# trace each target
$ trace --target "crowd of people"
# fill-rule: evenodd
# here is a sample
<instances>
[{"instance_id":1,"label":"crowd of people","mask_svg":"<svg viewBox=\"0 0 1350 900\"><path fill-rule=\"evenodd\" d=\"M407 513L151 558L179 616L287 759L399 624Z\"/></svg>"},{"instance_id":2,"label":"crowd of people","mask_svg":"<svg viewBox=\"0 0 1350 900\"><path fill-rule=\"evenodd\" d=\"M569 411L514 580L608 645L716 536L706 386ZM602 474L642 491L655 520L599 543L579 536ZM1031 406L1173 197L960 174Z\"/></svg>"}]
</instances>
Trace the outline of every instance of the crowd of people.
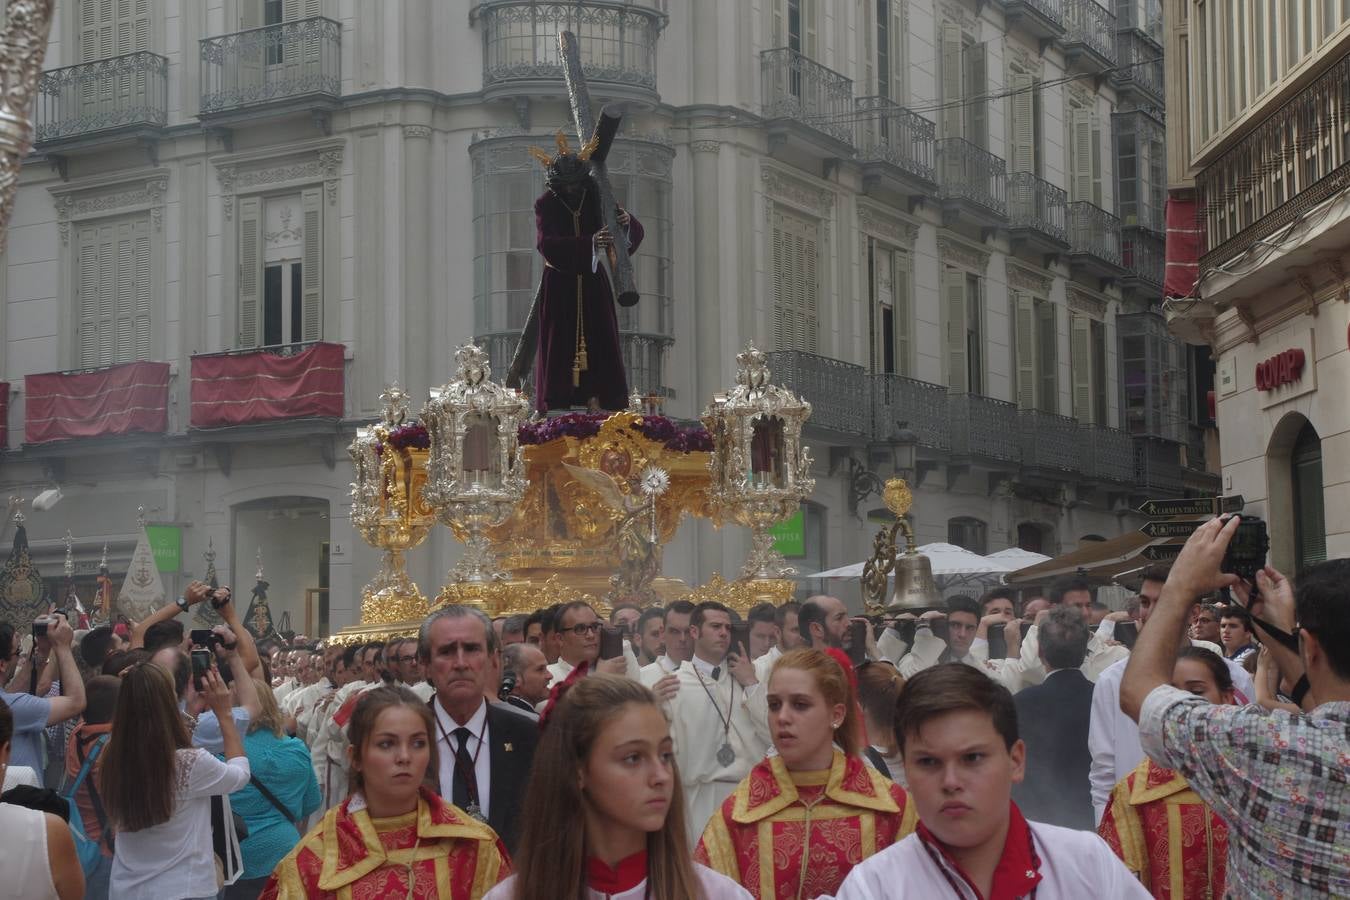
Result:
<instances>
[{"instance_id":1,"label":"crowd of people","mask_svg":"<svg viewBox=\"0 0 1350 900\"><path fill-rule=\"evenodd\" d=\"M40 618L31 636L0 623L0 764L6 787L0 802L0 898L248 898L425 897L512 900L744 898L1278 898L1350 896L1350 560L1311 566L1296 583L1267 567L1250 584L1220 570L1236 517L1199 528L1169 571L1144 571L1136 598L1117 612L1096 603L1092 584L1071 577L1042 596L1000 587L979 598L949 597L941 610L857 618L835 596L754 608L743 618L716 601L600 611L580 601L495 620L467 605L437 608L414 635L350 646L297 639L257 642L241 622L229 591L193 582L183 597L130 628L99 626L77 635L60 612ZM210 630L186 629L178 617L208 602L224 623Z\"/></svg>"}]
</instances>

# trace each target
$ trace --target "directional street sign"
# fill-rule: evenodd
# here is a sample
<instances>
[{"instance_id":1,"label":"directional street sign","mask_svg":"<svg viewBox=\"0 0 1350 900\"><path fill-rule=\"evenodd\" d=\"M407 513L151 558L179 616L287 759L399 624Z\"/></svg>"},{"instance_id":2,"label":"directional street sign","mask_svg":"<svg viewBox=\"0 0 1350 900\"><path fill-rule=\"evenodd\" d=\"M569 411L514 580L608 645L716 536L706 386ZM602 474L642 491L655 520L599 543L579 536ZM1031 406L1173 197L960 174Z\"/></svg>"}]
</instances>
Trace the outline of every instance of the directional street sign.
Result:
<instances>
[{"instance_id":1,"label":"directional street sign","mask_svg":"<svg viewBox=\"0 0 1350 900\"><path fill-rule=\"evenodd\" d=\"M1182 546L1176 545L1157 545L1146 547L1142 552L1142 556L1147 559L1154 562L1165 562L1173 560L1179 556Z\"/></svg>"},{"instance_id":2,"label":"directional street sign","mask_svg":"<svg viewBox=\"0 0 1350 900\"><path fill-rule=\"evenodd\" d=\"M1145 535L1152 538L1165 538L1188 537L1205 523L1202 521L1150 521L1138 530Z\"/></svg>"},{"instance_id":3,"label":"directional street sign","mask_svg":"<svg viewBox=\"0 0 1350 900\"><path fill-rule=\"evenodd\" d=\"M1181 499L1148 500L1137 509L1140 513L1151 517L1215 515L1214 498L1179 498ZM1240 512L1244 508L1245 499L1240 495L1219 498L1219 514L1224 514Z\"/></svg>"}]
</instances>

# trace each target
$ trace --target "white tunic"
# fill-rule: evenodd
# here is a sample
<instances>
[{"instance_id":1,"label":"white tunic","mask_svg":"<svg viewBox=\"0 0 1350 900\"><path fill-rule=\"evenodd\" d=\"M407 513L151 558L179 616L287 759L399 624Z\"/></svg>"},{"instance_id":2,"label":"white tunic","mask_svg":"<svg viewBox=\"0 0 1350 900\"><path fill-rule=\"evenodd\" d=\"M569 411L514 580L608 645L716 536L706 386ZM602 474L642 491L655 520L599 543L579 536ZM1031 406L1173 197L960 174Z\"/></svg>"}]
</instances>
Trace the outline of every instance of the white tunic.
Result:
<instances>
[{"instance_id":1,"label":"white tunic","mask_svg":"<svg viewBox=\"0 0 1350 900\"><path fill-rule=\"evenodd\" d=\"M1102 840L1093 833L1031 822L1030 827L1040 864L1041 879L1035 891L1036 900L1149 900L1150 895ZM835 900L931 900L937 898L959 897L963 900L980 900L961 876L939 855L936 860L915 833L857 865L846 878L835 896Z\"/></svg>"},{"instance_id":2,"label":"white tunic","mask_svg":"<svg viewBox=\"0 0 1350 900\"><path fill-rule=\"evenodd\" d=\"M722 664L719 678L715 681L703 671L712 669L700 660L698 669L693 662L685 661L678 670L679 690L666 709L686 800L686 820L692 848L722 802L767 752L772 740L767 717L766 685L762 682L745 689ZM725 765L716 758L724 743L729 743L736 757Z\"/></svg>"},{"instance_id":3,"label":"white tunic","mask_svg":"<svg viewBox=\"0 0 1350 900\"><path fill-rule=\"evenodd\" d=\"M678 664L674 662L666 655L662 655L652 663L641 667L639 673L639 679L644 686L650 688L665 675L673 673L678 670Z\"/></svg>"},{"instance_id":4,"label":"white tunic","mask_svg":"<svg viewBox=\"0 0 1350 900\"><path fill-rule=\"evenodd\" d=\"M727 877L695 863L695 873L703 890L704 900L752 900L752 895L742 887ZM587 890L587 900L643 900L646 896L646 879L630 890L617 894L606 894L591 889ZM493 888L484 896L484 900L514 900L516 876L513 875Z\"/></svg>"},{"instance_id":5,"label":"white tunic","mask_svg":"<svg viewBox=\"0 0 1350 900\"><path fill-rule=\"evenodd\" d=\"M549 688L566 679L576 667L560 657L556 662L547 666L550 677ZM628 641L625 640L623 648L626 665L625 675L632 680L641 681L641 669ZM593 665L589 671L596 671Z\"/></svg>"}]
</instances>

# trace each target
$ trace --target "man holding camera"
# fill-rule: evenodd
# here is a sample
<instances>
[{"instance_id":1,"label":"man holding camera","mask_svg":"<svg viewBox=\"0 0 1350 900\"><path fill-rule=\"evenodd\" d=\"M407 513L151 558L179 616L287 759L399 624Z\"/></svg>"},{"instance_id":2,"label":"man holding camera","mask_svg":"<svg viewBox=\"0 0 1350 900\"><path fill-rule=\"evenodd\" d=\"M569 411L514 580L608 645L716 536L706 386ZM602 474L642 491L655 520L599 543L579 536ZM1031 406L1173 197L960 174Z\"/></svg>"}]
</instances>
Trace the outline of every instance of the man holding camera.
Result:
<instances>
[{"instance_id":1,"label":"man holding camera","mask_svg":"<svg viewBox=\"0 0 1350 900\"><path fill-rule=\"evenodd\" d=\"M1226 890L1234 897L1350 897L1350 784L1347 780L1347 737L1350 726L1350 560L1341 559L1311 566L1300 575L1297 593L1288 580L1269 565L1256 573L1257 597L1240 577L1220 569L1241 517L1207 521L1192 534L1176 560L1126 668L1120 689L1120 707L1137 722L1144 747L1156 764L1177 770L1196 793L1230 828ZM1259 634L1285 676L1297 680L1294 698L1308 713L1296 713L1209 703L1170 685L1178 648L1186 639L1187 616L1197 598L1227 587L1250 613Z\"/></svg>"},{"instance_id":2,"label":"man holding camera","mask_svg":"<svg viewBox=\"0 0 1350 900\"><path fill-rule=\"evenodd\" d=\"M0 623L0 686L0 697L10 709L14 722L9 765L30 767L40 778L45 769L44 751L46 727L80 716L86 705L84 684L72 652L73 630L62 612L37 618L34 623L34 655L38 651L39 637L48 642L61 686L62 696L51 698L36 696L29 692L33 673L51 663L28 656L15 665L19 653L20 637L8 623Z\"/></svg>"}]
</instances>

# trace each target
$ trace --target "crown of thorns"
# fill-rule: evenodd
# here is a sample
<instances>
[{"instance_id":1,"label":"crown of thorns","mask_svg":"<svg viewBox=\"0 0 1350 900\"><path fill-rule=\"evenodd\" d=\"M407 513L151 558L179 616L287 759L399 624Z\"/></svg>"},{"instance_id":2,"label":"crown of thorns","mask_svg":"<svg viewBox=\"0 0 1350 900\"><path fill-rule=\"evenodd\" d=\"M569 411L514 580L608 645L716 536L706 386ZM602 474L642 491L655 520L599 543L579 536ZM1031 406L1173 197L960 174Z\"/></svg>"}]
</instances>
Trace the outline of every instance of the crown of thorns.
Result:
<instances>
[{"instance_id":1,"label":"crown of thorns","mask_svg":"<svg viewBox=\"0 0 1350 900\"><path fill-rule=\"evenodd\" d=\"M581 164L588 161L599 145L598 135L594 137L573 154L569 142L563 131L559 130L555 136L556 154L551 156L546 150L538 147L531 147L529 153L546 168L549 182L562 182L579 181L589 176L588 168Z\"/></svg>"}]
</instances>

